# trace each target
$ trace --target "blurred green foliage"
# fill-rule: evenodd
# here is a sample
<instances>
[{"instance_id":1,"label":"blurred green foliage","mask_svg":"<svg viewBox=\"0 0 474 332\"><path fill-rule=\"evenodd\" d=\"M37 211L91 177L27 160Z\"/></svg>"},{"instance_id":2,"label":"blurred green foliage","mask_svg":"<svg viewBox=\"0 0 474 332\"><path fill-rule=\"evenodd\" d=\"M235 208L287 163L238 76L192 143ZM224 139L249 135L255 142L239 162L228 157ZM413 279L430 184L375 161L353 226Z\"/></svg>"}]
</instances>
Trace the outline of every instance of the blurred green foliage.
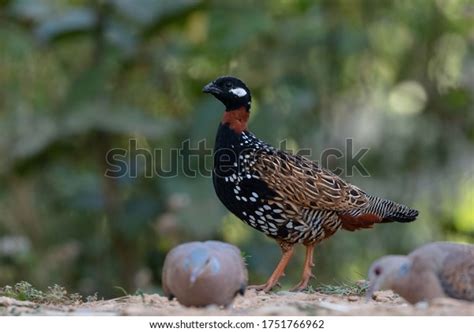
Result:
<instances>
[{"instance_id":1,"label":"blurred green foliage","mask_svg":"<svg viewBox=\"0 0 474 332\"><path fill-rule=\"evenodd\" d=\"M220 239L236 244L246 253L253 284L269 276L280 255L274 242L236 220L216 199L210 177L144 177L140 167L138 177L105 178L105 153L113 148L127 148L131 137L136 139L142 149L170 151L189 138L193 147L203 138L211 148L223 106L200 91L203 85L218 76L228 73L242 78L253 90L251 130L275 146L284 138L293 147L311 147L315 161L326 147L344 148L346 138L354 138L354 148L371 148L362 161L372 177L352 177L347 180L375 194L402 202L422 211L419 220L410 225L390 224L354 233L341 231L318 247L315 254L318 282L342 282L363 278L372 259L387 253L404 253L422 243L435 240L474 241L474 33L472 0L416 0L382 1L360 0L295 1L101 0L2 0L0 10L0 286L24 280L44 289L51 284L65 285L70 291L109 297L122 295L117 286L129 292L159 290L161 267L166 252L176 244L192 240ZM302 250L291 264L284 282L286 287L298 280L303 258ZM330 167L344 166L344 160L332 161ZM169 165L173 162L169 156L158 162Z\"/></svg>"}]
</instances>

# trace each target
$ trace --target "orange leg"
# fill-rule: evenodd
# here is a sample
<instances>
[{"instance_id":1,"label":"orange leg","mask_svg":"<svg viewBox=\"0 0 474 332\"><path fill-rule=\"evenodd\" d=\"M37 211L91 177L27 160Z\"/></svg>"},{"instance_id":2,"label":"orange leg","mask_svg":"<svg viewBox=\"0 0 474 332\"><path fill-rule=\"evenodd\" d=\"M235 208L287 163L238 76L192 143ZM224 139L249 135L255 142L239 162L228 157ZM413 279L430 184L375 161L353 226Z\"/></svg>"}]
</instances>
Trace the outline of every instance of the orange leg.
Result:
<instances>
[{"instance_id":1,"label":"orange leg","mask_svg":"<svg viewBox=\"0 0 474 332\"><path fill-rule=\"evenodd\" d=\"M279 243L282 250L282 256L277 266L270 277L267 282L261 285L257 285L249 286L248 289L253 289L260 290L266 292L270 291L273 287L277 285L280 278L284 275L284 271L290 260L293 254L294 250L294 246L286 243Z\"/></svg>"},{"instance_id":2,"label":"orange leg","mask_svg":"<svg viewBox=\"0 0 474 332\"><path fill-rule=\"evenodd\" d=\"M291 289L291 291L301 291L307 288L308 285L311 278L314 278L314 274L312 272L312 267L314 267L313 258L313 254L315 245L307 245L306 248L306 254L305 258L303 271L301 280L296 286Z\"/></svg>"}]
</instances>

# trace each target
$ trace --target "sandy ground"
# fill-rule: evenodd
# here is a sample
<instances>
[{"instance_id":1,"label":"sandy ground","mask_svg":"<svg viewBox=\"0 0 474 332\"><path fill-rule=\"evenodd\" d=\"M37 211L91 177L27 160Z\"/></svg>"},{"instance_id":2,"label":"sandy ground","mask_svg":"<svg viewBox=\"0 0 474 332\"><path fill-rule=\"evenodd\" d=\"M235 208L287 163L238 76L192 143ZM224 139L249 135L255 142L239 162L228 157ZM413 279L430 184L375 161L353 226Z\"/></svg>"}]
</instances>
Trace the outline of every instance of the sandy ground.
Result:
<instances>
[{"instance_id":1,"label":"sandy ground","mask_svg":"<svg viewBox=\"0 0 474 332\"><path fill-rule=\"evenodd\" d=\"M230 308L221 308L214 306L203 308L187 308L180 305L176 300L168 301L165 297L158 295L128 296L109 300L103 300L73 305L41 305L26 301L19 301L5 297L0 297L0 315L155 315L283 315L287 316L306 315L435 315L474 315L474 303L463 302L450 299L438 299L430 305L424 304L412 306L396 295L389 291L378 292L374 295L374 299L367 302L363 296L328 295L319 293L293 293L284 291L268 294L252 291L247 292L245 296L238 296Z\"/></svg>"}]
</instances>

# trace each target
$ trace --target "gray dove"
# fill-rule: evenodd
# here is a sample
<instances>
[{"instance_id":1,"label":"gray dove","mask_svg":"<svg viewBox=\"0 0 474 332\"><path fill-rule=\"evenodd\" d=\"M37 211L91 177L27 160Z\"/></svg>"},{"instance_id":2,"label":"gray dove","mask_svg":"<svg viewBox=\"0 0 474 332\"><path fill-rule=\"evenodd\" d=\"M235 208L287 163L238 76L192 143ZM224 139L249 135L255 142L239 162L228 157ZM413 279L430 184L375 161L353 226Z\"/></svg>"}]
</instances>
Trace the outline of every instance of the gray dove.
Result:
<instances>
[{"instance_id":1,"label":"gray dove","mask_svg":"<svg viewBox=\"0 0 474 332\"><path fill-rule=\"evenodd\" d=\"M430 301L435 298L448 297L469 301L474 301L474 245L445 242L436 242L421 246L406 256L397 255L385 256L375 261L369 269L369 278L370 284L368 296L372 296L374 291L384 289L391 289L412 304L422 301Z\"/></svg>"},{"instance_id":2,"label":"gray dove","mask_svg":"<svg viewBox=\"0 0 474 332\"><path fill-rule=\"evenodd\" d=\"M199 307L212 304L228 306L237 294L243 295L247 286L248 276L247 270L239 249L231 244L215 241L207 241L205 242L192 242L179 245L170 251L167 255L164 263L162 275L162 286L165 294L170 299L176 298L182 305Z\"/></svg>"}]
</instances>

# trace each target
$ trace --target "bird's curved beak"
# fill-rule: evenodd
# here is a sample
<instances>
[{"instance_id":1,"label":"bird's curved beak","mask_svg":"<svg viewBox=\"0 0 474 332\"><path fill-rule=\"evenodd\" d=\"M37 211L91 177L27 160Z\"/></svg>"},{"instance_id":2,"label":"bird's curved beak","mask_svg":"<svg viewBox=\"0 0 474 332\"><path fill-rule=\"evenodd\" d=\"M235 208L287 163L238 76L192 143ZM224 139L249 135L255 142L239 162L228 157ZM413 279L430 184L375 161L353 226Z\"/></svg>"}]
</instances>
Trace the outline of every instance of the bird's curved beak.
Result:
<instances>
[{"instance_id":1,"label":"bird's curved beak","mask_svg":"<svg viewBox=\"0 0 474 332\"><path fill-rule=\"evenodd\" d=\"M211 82L204 86L204 88L202 90L203 93L218 94L219 94L223 91L215 85L214 82Z\"/></svg>"}]
</instances>

